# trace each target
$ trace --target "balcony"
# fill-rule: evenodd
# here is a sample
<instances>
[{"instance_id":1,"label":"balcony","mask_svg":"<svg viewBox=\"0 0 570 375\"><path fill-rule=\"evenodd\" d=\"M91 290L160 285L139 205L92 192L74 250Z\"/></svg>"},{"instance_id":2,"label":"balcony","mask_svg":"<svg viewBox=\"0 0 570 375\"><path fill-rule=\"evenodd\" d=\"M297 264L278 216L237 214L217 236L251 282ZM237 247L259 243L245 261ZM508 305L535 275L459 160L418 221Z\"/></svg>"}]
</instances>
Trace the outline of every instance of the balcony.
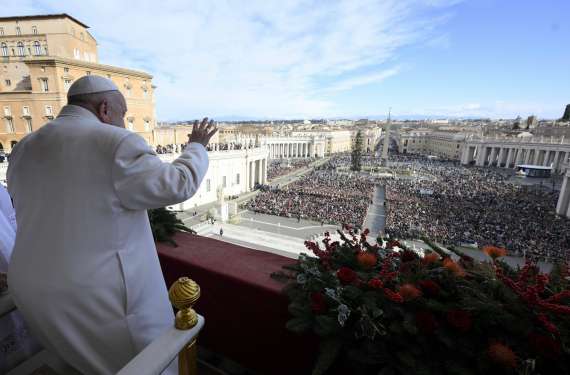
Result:
<instances>
[{"instance_id":1,"label":"balcony","mask_svg":"<svg viewBox=\"0 0 570 375\"><path fill-rule=\"evenodd\" d=\"M189 331L179 331L175 329L166 332L151 344L118 374L124 375L157 374L168 365L170 359L185 347L185 343L193 340L200 330L198 345L202 353L208 353L205 361L198 356L198 374L232 374L231 370L220 371L213 369L212 362L223 358L224 363L239 364L240 371L248 369L247 373L284 375L295 374L310 374L317 350L317 340L313 337L301 337L287 330L286 323L290 318L287 307L289 302L287 296L282 293L283 284L271 278L271 273L281 270L284 265L292 264L294 260L276 255L254 250L208 238L180 233L174 237L179 247L163 244L157 245L162 270L167 285L173 285L180 277L189 276L200 286L201 295L194 307L197 312L206 318L206 325L200 316L197 326ZM20 365L19 369L47 365L58 374L76 374L76 372L59 359L44 351L40 352ZM12 310L15 306L5 299L0 299L0 313ZM32 374L25 371L16 374Z\"/></svg>"}]
</instances>

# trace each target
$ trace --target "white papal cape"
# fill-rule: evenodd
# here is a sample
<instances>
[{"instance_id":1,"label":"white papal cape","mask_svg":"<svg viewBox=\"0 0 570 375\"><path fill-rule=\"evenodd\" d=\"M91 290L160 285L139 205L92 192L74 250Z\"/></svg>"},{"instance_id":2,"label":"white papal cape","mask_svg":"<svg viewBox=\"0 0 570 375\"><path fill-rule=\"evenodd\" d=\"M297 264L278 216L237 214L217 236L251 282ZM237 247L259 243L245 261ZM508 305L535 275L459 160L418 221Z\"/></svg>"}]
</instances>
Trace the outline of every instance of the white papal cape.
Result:
<instances>
[{"instance_id":1,"label":"white papal cape","mask_svg":"<svg viewBox=\"0 0 570 375\"><path fill-rule=\"evenodd\" d=\"M33 332L45 347L54 352L84 374L114 374L163 331L173 325L173 314L154 244L146 209L162 207L189 199L197 190L208 168L208 154L201 144L191 143L174 163L163 163L140 136L122 128L101 123L92 113L78 106L67 105L57 118L24 138L16 146L11 154L8 172L8 188L14 202L18 224L16 239L8 276L9 287L16 304Z\"/></svg>"}]
</instances>

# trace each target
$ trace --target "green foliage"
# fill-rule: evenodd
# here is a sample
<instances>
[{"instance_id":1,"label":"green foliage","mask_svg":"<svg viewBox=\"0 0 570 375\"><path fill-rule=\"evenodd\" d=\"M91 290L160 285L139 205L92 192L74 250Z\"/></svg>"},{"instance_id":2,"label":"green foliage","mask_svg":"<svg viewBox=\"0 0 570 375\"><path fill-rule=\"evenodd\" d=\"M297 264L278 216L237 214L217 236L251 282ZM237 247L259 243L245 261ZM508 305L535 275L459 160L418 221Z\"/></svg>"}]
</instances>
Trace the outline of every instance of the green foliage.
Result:
<instances>
[{"instance_id":1,"label":"green foliage","mask_svg":"<svg viewBox=\"0 0 570 375\"><path fill-rule=\"evenodd\" d=\"M172 238L176 232L184 232L196 234L196 232L185 226L183 222L177 218L175 213L164 208L148 209L148 215L154 240L157 242L166 242L171 244L176 247L178 246Z\"/></svg>"},{"instance_id":2,"label":"green foliage","mask_svg":"<svg viewBox=\"0 0 570 375\"><path fill-rule=\"evenodd\" d=\"M361 162L363 147L363 138L361 130L359 130L356 135L352 146L351 161L351 171L361 171Z\"/></svg>"},{"instance_id":3,"label":"green foliage","mask_svg":"<svg viewBox=\"0 0 570 375\"><path fill-rule=\"evenodd\" d=\"M570 373L570 295L566 297L570 286L568 265L558 265L543 290L530 297L542 278L531 264L515 271L499 261L492 263L479 263L465 257L457 262L452 261L445 252L426 238L435 253L423 258L394 241L382 241L384 247L370 245L364 236L339 231L342 241L334 242L328 237L320 243L305 242L316 257L301 255L297 264L288 267L279 279L289 282L285 289L291 301L289 311L292 317L286 327L295 332L313 332L321 338L321 350L314 370L314 374L324 374L330 366L342 368L344 373L359 374L445 374L531 374L525 369L529 361L536 365L536 374ZM504 352L493 350L494 342L505 346ZM542 315L554 328L541 323ZM514 356L509 361L508 352Z\"/></svg>"}]
</instances>

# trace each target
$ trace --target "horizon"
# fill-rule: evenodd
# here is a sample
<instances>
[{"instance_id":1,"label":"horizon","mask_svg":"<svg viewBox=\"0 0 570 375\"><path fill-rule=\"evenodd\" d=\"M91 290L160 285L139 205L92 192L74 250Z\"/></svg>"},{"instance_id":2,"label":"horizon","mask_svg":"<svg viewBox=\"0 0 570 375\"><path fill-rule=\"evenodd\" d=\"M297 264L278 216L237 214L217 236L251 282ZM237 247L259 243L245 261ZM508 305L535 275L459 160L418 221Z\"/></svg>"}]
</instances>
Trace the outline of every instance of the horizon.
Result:
<instances>
[{"instance_id":1,"label":"horizon","mask_svg":"<svg viewBox=\"0 0 570 375\"><path fill-rule=\"evenodd\" d=\"M202 117L248 119L385 118L390 106L394 117L416 119L447 119L470 118L511 119L535 115L540 119L559 120L570 100L567 91L570 81L570 51L564 47L570 37L570 27L563 17L570 12L570 3L554 0L542 2L485 0L472 1L450 0L367 1L363 0L326 2L294 0L286 3L255 1L244 4L232 1L214 4L199 0L189 6L182 0L162 1L142 0L135 9L126 1L87 1L23 0L2 5L0 16L13 16L66 13L87 24L98 43L99 62L148 72L154 76L157 118L163 123ZM121 14L121 21L117 22L110 14Z\"/></svg>"}]
</instances>

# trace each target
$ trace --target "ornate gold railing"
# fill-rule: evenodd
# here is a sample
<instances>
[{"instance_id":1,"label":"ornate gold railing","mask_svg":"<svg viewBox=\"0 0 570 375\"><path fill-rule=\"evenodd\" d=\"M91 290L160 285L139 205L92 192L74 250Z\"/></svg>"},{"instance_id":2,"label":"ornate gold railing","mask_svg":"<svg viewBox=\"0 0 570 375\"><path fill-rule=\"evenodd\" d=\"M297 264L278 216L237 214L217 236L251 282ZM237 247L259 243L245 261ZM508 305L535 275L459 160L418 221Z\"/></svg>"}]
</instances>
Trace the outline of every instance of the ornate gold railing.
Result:
<instances>
[{"instance_id":1,"label":"ornate gold railing","mask_svg":"<svg viewBox=\"0 0 570 375\"><path fill-rule=\"evenodd\" d=\"M193 308L200 296L200 287L191 278L181 277L169 288L169 297L172 304L179 310L176 315L174 327L156 339L126 365L117 375L159 374L170 365L171 361L178 355L178 370L180 375L197 375L197 336L204 324L204 318L196 313Z\"/></svg>"}]
</instances>

